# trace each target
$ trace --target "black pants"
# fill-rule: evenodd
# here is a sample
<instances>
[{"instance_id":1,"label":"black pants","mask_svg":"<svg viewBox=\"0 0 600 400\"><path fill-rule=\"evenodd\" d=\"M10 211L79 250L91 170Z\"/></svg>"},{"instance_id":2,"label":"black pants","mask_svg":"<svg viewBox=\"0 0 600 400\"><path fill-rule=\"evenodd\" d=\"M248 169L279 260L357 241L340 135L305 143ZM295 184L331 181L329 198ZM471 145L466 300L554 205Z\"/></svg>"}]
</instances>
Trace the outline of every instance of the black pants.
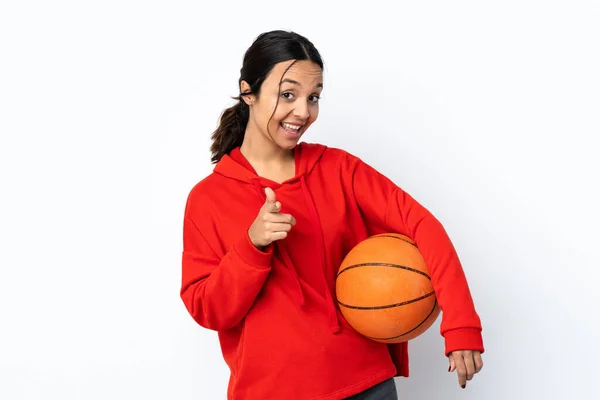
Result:
<instances>
[{"instance_id":1,"label":"black pants","mask_svg":"<svg viewBox=\"0 0 600 400\"><path fill-rule=\"evenodd\" d=\"M394 378L391 378L377 385L362 392L347 398L346 400L398 400L397 392L395 383Z\"/></svg>"}]
</instances>

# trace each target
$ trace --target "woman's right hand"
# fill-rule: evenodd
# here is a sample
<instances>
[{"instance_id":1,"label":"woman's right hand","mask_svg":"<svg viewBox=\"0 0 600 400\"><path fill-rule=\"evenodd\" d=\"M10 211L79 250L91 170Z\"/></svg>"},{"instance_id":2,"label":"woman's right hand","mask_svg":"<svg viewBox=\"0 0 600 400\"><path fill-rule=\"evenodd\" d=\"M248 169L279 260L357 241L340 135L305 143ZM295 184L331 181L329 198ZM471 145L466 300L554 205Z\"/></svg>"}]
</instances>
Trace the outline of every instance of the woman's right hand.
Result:
<instances>
[{"instance_id":1,"label":"woman's right hand","mask_svg":"<svg viewBox=\"0 0 600 400\"><path fill-rule=\"evenodd\" d=\"M265 188L266 200L253 223L248 232L249 237L254 246L260 249L264 248L274 241L286 238L288 233L296 223L295 219L292 215L278 213L281 209L281 203L277 201L274 191L270 188Z\"/></svg>"}]
</instances>

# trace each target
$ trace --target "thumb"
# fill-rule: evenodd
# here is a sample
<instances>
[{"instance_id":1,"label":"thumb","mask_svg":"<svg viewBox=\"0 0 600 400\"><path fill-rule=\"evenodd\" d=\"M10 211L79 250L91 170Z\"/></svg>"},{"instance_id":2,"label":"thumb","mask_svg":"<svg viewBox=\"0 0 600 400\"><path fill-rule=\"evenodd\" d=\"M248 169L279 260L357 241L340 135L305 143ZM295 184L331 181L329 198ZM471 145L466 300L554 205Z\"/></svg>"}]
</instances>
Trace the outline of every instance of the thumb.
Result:
<instances>
[{"instance_id":1,"label":"thumb","mask_svg":"<svg viewBox=\"0 0 600 400\"><path fill-rule=\"evenodd\" d=\"M271 188L267 187L265 189L266 199L266 203L276 203L276 196L274 192Z\"/></svg>"}]
</instances>

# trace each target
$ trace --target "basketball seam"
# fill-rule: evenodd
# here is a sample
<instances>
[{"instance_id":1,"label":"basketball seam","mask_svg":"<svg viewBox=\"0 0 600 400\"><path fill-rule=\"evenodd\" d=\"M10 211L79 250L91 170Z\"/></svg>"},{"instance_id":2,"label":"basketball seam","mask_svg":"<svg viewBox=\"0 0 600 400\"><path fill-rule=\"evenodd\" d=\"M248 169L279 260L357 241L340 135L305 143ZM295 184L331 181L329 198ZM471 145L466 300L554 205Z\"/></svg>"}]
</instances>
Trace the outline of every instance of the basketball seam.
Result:
<instances>
[{"instance_id":1,"label":"basketball seam","mask_svg":"<svg viewBox=\"0 0 600 400\"><path fill-rule=\"evenodd\" d=\"M357 267L374 266L389 267L402 269L423 275L425 277L429 280L431 280L428 274L422 271L406 266L396 264L388 263L384 263L373 262L369 263L354 264L349 266L338 272L337 276L339 277L341 274L350 269L359 268Z\"/></svg>"},{"instance_id":2,"label":"basketball seam","mask_svg":"<svg viewBox=\"0 0 600 400\"><path fill-rule=\"evenodd\" d=\"M388 238L392 238L403 241L415 247L417 247L416 244L410 241L403 238L392 235L385 234L382 234L373 236L367 238L367 240L384 237Z\"/></svg>"},{"instance_id":3,"label":"basketball seam","mask_svg":"<svg viewBox=\"0 0 600 400\"><path fill-rule=\"evenodd\" d=\"M391 340L396 339L409 334L417 329L421 326L429 319L436 309L437 305L437 300L436 300L431 311L429 313L417 326L408 331L396 336L384 338L379 338L367 336L366 335L364 336L372 340Z\"/></svg>"},{"instance_id":4,"label":"basketball seam","mask_svg":"<svg viewBox=\"0 0 600 400\"><path fill-rule=\"evenodd\" d=\"M406 305L414 303L424 299L431 296L435 294L433 290L432 292L426 294L420 297L399 303L380 306L356 306L348 305L343 303L338 300L338 304L346 308L358 310L375 310L392 308Z\"/></svg>"}]
</instances>

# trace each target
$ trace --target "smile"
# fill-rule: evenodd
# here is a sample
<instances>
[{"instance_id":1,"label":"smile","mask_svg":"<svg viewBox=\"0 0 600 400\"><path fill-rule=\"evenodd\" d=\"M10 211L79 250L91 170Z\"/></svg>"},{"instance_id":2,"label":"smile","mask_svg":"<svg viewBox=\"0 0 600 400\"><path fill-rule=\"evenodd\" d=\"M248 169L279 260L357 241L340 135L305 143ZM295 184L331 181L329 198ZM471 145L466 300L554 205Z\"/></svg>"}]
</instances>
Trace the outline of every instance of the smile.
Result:
<instances>
[{"instance_id":1,"label":"smile","mask_svg":"<svg viewBox=\"0 0 600 400\"><path fill-rule=\"evenodd\" d=\"M288 131L297 132L301 129L303 125L292 124L288 123L283 123L282 121L281 126Z\"/></svg>"}]
</instances>

